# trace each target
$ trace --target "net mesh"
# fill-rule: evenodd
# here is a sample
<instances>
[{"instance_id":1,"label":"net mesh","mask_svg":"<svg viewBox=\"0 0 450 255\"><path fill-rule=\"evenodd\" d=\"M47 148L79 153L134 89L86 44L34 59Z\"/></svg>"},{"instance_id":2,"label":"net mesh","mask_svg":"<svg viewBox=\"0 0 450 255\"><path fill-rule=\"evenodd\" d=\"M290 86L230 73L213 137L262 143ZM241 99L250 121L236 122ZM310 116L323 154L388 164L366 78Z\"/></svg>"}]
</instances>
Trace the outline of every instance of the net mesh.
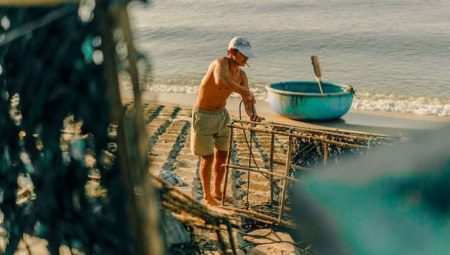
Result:
<instances>
[{"instance_id":1,"label":"net mesh","mask_svg":"<svg viewBox=\"0 0 450 255\"><path fill-rule=\"evenodd\" d=\"M88 254L134 254L124 204L125 196L120 182L121 176L115 160L117 127L111 120L109 101L107 97L99 19L93 0L80 5L68 4L56 6L22 8L0 8L0 124L0 156L0 194L2 249L6 254L14 253L22 239L29 250L26 236L38 237L47 242L49 251L53 254L59 254L61 247Z\"/></svg>"}]
</instances>

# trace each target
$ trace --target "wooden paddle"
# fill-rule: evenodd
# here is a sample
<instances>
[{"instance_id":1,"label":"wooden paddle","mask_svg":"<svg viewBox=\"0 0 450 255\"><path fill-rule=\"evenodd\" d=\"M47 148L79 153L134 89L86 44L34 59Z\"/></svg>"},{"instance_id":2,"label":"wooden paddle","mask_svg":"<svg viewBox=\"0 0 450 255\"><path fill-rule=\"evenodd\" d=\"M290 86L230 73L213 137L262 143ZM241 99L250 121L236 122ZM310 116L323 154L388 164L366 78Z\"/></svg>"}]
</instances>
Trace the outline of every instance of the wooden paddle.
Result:
<instances>
[{"instance_id":1,"label":"wooden paddle","mask_svg":"<svg viewBox=\"0 0 450 255\"><path fill-rule=\"evenodd\" d=\"M318 83L321 93L322 94L323 94L323 90L321 85L321 81L322 71L320 65L319 57L317 56L311 56L311 59L314 70L316 77L316 79Z\"/></svg>"}]
</instances>

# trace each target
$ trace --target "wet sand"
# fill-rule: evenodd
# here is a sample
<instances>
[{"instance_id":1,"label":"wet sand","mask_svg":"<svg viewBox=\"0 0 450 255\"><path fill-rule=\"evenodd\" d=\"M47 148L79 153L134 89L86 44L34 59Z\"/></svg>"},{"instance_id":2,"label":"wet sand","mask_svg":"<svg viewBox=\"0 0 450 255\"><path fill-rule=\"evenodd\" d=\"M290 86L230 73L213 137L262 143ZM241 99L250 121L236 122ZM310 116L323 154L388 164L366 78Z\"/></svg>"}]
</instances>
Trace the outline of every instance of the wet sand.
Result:
<instances>
[{"instance_id":1,"label":"wet sand","mask_svg":"<svg viewBox=\"0 0 450 255\"><path fill-rule=\"evenodd\" d=\"M269 104L264 102L257 102L256 106L258 114L264 116L266 120L281 123L297 126L346 129L356 131L366 132L390 135L414 135L416 131L439 128L450 124L450 117L442 117L422 115L394 113L390 112L371 112L356 110L352 110L340 119L329 122L307 122L292 120L282 116L272 110ZM187 107L192 107L195 103L196 95L177 93L154 93L146 92L142 95L144 101L156 102L164 104L175 104ZM230 97L227 103L227 109L238 116L240 99L239 97ZM242 116L246 119L246 115L242 107Z\"/></svg>"}]
</instances>

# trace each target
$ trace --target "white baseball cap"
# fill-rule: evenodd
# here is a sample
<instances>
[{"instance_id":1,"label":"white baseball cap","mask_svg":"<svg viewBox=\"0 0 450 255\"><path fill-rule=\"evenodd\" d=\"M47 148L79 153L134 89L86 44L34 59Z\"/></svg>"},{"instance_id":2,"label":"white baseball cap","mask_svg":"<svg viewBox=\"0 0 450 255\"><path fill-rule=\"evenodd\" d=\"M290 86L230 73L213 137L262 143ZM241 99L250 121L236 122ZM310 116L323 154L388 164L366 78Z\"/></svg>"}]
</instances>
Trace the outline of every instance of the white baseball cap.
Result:
<instances>
[{"instance_id":1,"label":"white baseball cap","mask_svg":"<svg viewBox=\"0 0 450 255\"><path fill-rule=\"evenodd\" d=\"M241 36L237 36L230 40L228 47L228 50L232 49L236 49L240 51L241 53L247 57L255 57L255 55L252 50L250 41L245 37Z\"/></svg>"}]
</instances>

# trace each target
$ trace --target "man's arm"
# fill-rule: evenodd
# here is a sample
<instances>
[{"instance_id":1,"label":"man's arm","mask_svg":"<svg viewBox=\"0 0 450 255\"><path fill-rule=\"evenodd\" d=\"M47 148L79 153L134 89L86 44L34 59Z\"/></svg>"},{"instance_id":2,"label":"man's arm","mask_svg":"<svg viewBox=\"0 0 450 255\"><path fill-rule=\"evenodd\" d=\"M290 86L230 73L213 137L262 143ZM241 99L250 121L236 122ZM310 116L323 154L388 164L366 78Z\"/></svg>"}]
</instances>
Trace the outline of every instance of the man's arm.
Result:
<instances>
[{"instance_id":1,"label":"man's arm","mask_svg":"<svg viewBox=\"0 0 450 255\"><path fill-rule=\"evenodd\" d=\"M251 101L253 100L253 96L248 87L241 86L241 85L233 80L230 75L228 65L229 67L229 60L226 58L220 58L215 61L214 74L215 83L225 88L237 93L241 95L244 101L244 102Z\"/></svg>"},{"instance_id":2,"label":"man's arm","mask_svg":"<svg viewBox=\"0 0 450 255\"><path fill-rule=\"evenodd\" d=\"M246 112L249 117L251 121L258 122L265 120L265 118L258 115L257 116L255 104L256 102L252 93L252 100L248 101L243 100L245 101L244 102ZM241 72L242 86L250 90L248 84L248 79L246 74L245 71L241 70Z\"/></svg>"},{"instance_id":3,"label":"man's arm","mask_svg":"<svg viewBox=\"0 0 450 255\"><path fill-rule=\"evenodd\" d=\"M266 119L263 117L258 115L256 112L255 104L253 103L246 103L244 102L246 112L249 117L251 121L258 122L264 121Z\"/></svg>"}]
</instances>

